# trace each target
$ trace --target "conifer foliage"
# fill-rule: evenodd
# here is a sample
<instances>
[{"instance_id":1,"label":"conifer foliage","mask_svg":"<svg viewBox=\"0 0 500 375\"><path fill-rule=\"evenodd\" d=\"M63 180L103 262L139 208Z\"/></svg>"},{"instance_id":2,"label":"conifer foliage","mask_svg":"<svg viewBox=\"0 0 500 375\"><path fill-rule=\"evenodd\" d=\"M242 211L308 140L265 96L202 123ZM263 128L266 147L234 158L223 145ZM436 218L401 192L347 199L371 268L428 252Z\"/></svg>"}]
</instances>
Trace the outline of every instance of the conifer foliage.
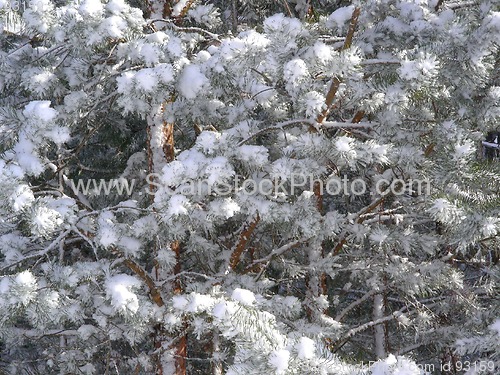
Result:
<instances>
[{"instance_id":1,"label":"conifer foliage","mask_svg":"<svg viewBox=\"0 0 500 375\"><path fill-rule=\"evenodd\" d=\"M500 117L500 7L496 1L375 0L363 1L180 1L126 2L122 0L0 1L0 373L13 374L405 374L498 374L500 337L499 302L500 163L480 157L482 141L498 129Z\"/></svg>"}]
</instances>

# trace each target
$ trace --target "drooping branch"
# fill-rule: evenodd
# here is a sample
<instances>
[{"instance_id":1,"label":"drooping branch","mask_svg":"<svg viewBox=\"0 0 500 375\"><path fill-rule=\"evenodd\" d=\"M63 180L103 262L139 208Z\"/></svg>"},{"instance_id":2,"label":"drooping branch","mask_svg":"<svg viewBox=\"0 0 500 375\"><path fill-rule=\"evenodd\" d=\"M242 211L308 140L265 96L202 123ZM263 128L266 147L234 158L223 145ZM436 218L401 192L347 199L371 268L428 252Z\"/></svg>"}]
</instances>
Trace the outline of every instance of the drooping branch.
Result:
<instances>
[{"instance_id":1,"label":"drooping branch","mask_svg":"<svg viewBox=\"0 0 500 375\"><path fill-rule=\"evenodd\" d=\"M148 287L151 298L155 304L159 307L164 306L164 302L160 291L157 286L155 282L145 269L133 260L129 258L126 258L124 254L115 247L112 247L110 251L118 257L123 259L123 263L130 271L141 279L146 285Z\"/></svg>"},{"instance_id":2,"label":"drooping branch","mask_svg":"<svg viewBox=\"0 0 500 375\"><path fill-rule=\"evenodd\" d=\"M61 242L63 242L68 234L71 233L71 230L66 230L59 235L55 240L51 242L51 244L44 249L38 251L33 254L22 257L21 259L2 268L0 268L0 274L19 265L28 260L36 258L40 258L45 256L53 249L60 245Z\"/></svg>"}]
</instances>

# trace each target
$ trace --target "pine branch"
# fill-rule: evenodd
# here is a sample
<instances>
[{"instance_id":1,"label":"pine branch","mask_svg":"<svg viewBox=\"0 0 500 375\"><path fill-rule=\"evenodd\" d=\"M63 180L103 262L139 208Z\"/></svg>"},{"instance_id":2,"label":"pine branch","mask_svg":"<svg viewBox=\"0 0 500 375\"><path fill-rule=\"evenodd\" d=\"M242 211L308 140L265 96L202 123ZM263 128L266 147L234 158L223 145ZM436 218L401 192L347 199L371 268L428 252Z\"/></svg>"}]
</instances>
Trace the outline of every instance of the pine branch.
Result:
<instances>
[{"instance_id":1,"label":"pine branch","mask_svg":"<svg viewBox=\"0 0 500 375\"><path fill-rule=\"evenodd\" d=\"M256 265L269 262L273 259L281 255L287 251L296 247L302 243L306 242L309 239L302 239L304 240L300 240L289 243L277 249L272 251L271 253L264 257L260 259L254 260L250 266L245 269L244 273L246 273L252 271Z\"/></svg>"},{"instance_id":2,"label":"pine branch","mask_svg":"<svg viewBox=\"0 0 500 375\"><path fill-rule=\"evenodd\" d=\"M243 145L254 138L259 136L260 135L269 131L273 131L282 130L287 127L293 126L301 124L312 125L312 122L308 119L298 119L296 120L291 120L282 122L273 126L267 127L260 130L252 134L243 140L238 143L238 147Z\"/></svg>"},{"instance_id":3,"label":"pine branch","mask_svg":"<svg viewBox=\"0 0 500 375\"><path fill-rule=\"evenodd\" d=\"M0 269L0 273L2 273L30 259L43 257L43 256L47 255L49 251L50 251L58 246L60 242L64 242L65 237L71 232L71 230L67 230L63 232L44 249L37 252L31 255L26 256L19 260Z\"/></svg>"},{"instance_id":4,"label":"pine branch","mask_svg":"<svg viewBox=\"0 0 500 375\"><path fill-rule=\"evenodd\" d=\"M434 8L435 11L438 12L444 1L445 0L438 0Z\"/></svg>"},{"instance_id":5,"label":"pine branch","mask_svg":"<svg viewBox=\"0 0 500 375\"><path fill-rule=\"evenodd\" d=\"M360 224L366 219L366 214L371 212L384 202L384 200L392 193L388 192L390 193L385 194L374 201L371 204L360 211L355 215L355 223ZM336 246L335 245L332 255L338 255L347 241L347 234L348 234L346 230L344 230L339 237L340 238Z\"/></svg>"},{"instance_id":6,"label":"pine branch","mask_svg":"<svg viewBox=\"0 0 500 375\"><path fill-rule=\"evenodd\" d=\"M335 97L340 86L341 82L340 78L334 77L326 97L325 104L325 108L322 112L317 118L317 122L321 124L327 116L333 103Z\"/></svg>"},{"instance_id":7,"label":"pine branch","mask_svg":"<svg viewBox=\"0 0 500 375\"><path fill-rule=\"evenodd\" d=\"M356 115L351 122L352 123L344 122L326 121L321 124L323 127L328 128L353 129L364 128L372 128L375 123L367 122L360 122L361 118L364 116L364 112L360 110Z\"/></svg>"},{"instance_id":8,"label":"pine branch","mask_svg":"<svg viewBox=\"0 0 500 375\"><path fill-rule=\"evenodd\" d=\"M230 12L231 16L231 29L234 35L235 34L236 36L238 29L238 1L236 0L231 0L231 8Z\"/></svg>"},{"instance_id":9,"label":"pine branch","mask_svg":"<svg viewBox=\"0 0 500 375\"><path fill-rule=\"evenodd\" d=\"M167 24L168 26L174 30L182 32L189 32L196 33L207 36L220 43L222 41L221 40L217 34L208 31L199 27L182 27L175 24L174 21L167 19L155 19L150 21L150 25L151 25L157 22L163 22Z\"/></svg>"},{"instance_id":10,"label":"pine branch","mask_svg":"<svg viewBox=\"0 0 500 375\"><path fill-rule=\"evenodd\" d=\"M149 121L148 122L146 126L146 150L147 154L148 172L149 175L152 176L154 171L153 154L151 144L152 135L151 134L151 125ZM155 190L155 184L151 181L148 188L149 188L149 192L153 193ZM154 201L154 197L151 193L150 198L152 204Z\"/></svg>"},{"instance_id":11,"label":"pine branch","mask_svg":"<svg viewBox=\"0 0 500 375\"><path fill-rule=\"evenodd\" d=\"M165 157L167 163L171 162L175 159L174 136L174 124L172 123L164 122L162 130L163 142L162 146Z\"/></svg>"},{"instance_id":12,"label":"pine branch","mask_svg":"<svg viewBox=\"0 0 500 375\"><path fill-rule=\"evenodd\" d=\"M313 192L316 198L316 207L319 213L322 214L323 214L323 200L322 189L321 185L319 181L316 181L314 184L313 188Z\"/></svg>"},{"instance_id":13,"label":"pine branch","mask_svg":"<svg viewBox=\"0 0 500 375\"><path fill-rule=\"evenodd\" d=\"M382 317L378 319L365 323L357 327L351 329L336 342L338 343L343 343L348 340L355 335L368 329L371 327L396 319L404 313L408 309L404 306L403 308L387 316Z\"/></svg>"},{"instance_id":14,"label":"pine branch","mask_svg":"<svg viewBox=\"0 0 500 375\"><path fill-rule=\"evenodd\" d=\"M267 132L284 130L286 128L301 124L306 125L310 127L310 129L317 129L320 125L326 128L353 129L367 128L371 128L378 123L373 122L357 122L353 121L349 123L349 122L326 121L320 124L313 120L307 119L297 119L282 122L272 126L264 128L252 134L243 140L238 143L238 146L242 146L252 139L261 135Z\"/></svg>"},{"instance_id":15,"label":"pine branch","mask_svg":"<svg viewBox=\"0 0 500 375\"><path fill-rule=\"evenodd\" d=\"M364 111L359 111L357 112L349 125L341 122L323 122L328 114L341 82L339 78L334 77L325 101L326 106L322 113L317 118L317 122L316 127L310 126L310 132L317 132L317 126L321 125L327 128L333 128L335 127L342 128L353 127L351 128L364 127L371 127L373 124L359 124L365 113ZM350 48L360 12L360 8L355 8L351 20L349 30L342 49L344 50ZM315 183L313 190L316 200L316 205L319 213L323 213L323 197L319 183ZM319 288L323 294L327 294L326 275L327 274L323 273L319 276ZM309 290L313 290L317 288L311 288L310 281L317 278L308 278L307 282ZM321 246L321 256L323 259L325 255L324 242ZM311 318L312 310L308 310L309 317Z\"/></svg>"},{"instance_id":16,"label":"pine branch","mask_svg":"<svg viewBox=\"0 0 500 375\"><path fill-rule=\"evenodd\" d=\"M339 312L335 318L336 321L340 322L350 311L364 302L370 298L375 294L378 292L375 290L371 290L365 294L360 298L354 301L345 308L340 312Z\"/></svg>"}]
</instances>

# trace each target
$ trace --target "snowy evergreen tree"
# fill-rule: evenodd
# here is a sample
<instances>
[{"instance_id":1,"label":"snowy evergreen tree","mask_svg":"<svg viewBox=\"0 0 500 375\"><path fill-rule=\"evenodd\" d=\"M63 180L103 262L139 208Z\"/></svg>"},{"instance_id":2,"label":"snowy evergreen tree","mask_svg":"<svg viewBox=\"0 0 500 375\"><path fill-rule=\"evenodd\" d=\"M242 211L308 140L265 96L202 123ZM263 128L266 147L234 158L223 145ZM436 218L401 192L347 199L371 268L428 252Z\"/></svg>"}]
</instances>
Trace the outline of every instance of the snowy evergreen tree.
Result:
<instances>
[{"instance_id":1,"label":"snowy evergreen tree","mask_svg":"<svg viewBox=\"0 0 500 375\"><path fill-rule=\"evenodd\" d=\"M91 0L60 2L38 0L16 3L0 0L0 130L0 370L10 374L111 374L351 374L498 373L498 352L499 163L478 158L482 139L497 128L500 117L500 8L496 2L395 0L339 2L279 1L154 1L150 3Z\"/></svg>"}]
</instances>

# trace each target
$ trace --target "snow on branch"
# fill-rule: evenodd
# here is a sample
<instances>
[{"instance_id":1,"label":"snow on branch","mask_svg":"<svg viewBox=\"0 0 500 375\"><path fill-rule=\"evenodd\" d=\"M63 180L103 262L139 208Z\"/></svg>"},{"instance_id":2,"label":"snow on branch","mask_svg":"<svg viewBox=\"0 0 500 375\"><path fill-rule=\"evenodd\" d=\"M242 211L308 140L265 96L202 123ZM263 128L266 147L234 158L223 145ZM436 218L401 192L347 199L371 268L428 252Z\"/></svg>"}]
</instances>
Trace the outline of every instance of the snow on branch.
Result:
<instances>
[{"instance_id":1,"label":"snow on branch","mask_svg":"<svg viewBox=\"0 0 500 375\"><path fill-rule=\"evenodd\" d=\"M222 42L221 41L218 35L214 33L208 31L202 28L198 27L182 27L175 24L172 20L166 19L153 19L155 20L151 20L149 24L152 25L157 22L163 22L167 24L167 26L177 31L188 32L196 33L207 36L213 39L218 42Z\"/></svg>"},{"instance_id":2,"label":"snow on branch","mask_svg":"<svg viewBox=\"0 0 500 375\"><path fill-rule=\"evenodd\" d=\"M496 148L500 149L500 144L493 143L485 141L482 141L482 144L487 147L490 148Z\"/></svg>"}]
</instances>

